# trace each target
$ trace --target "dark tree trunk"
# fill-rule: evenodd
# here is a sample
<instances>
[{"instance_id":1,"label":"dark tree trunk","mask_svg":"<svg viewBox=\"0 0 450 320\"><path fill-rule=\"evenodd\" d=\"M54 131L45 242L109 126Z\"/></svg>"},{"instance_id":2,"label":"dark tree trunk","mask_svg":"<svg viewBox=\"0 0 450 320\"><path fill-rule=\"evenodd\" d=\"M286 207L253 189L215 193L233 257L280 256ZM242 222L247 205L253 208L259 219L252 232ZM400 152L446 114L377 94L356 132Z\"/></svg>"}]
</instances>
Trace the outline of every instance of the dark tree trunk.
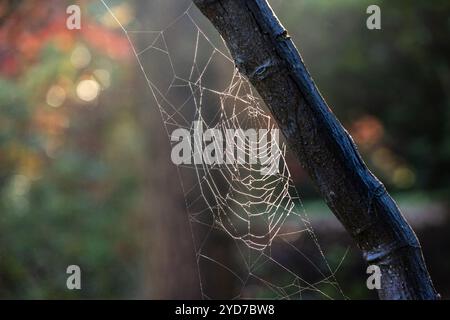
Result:
<instances>
[{"instance_id":1,"label":"dark tree trunk","mask_svg":"<svg viewBox=\"0 0 450 320\"><path fill-rule=\"evenodd\" d=\"M184 196L178 181L174 166L170 159L170 147L157 106L149 108L148 103L149 99L153 99L147 84L137 65L136 67L135 84L130 95L137 101L136 105L140 107L136 110L139 123L146 133L143 139L145 156L141 164L141 172L147 172L141 177L144 190L144 198L142 202L142 219L140 223L144 246L143 250L143 264L144 272L142 282L142 291L141 298L150 299L196 299L201 298L199 275L196 260L196 254L193 243L189 218L186 212ZM151 12L151 23L160 23L157 19L164 16L158 13L166 8L170 12L175 11L175 4L162 0L156 1L140 0L135 2L138 9L137 14L138 21L147 21ZM139 33L133 40L142 48L148 45L148 36L144 33ZM152 55L140 57L142 64L150 66L157 62ZM142 27L151 29L146 25Z\"/></svg>"},{"instance_id":2,"label":"dark tree trunk","mask_svg":"<svg viewBox=\"0 0 450 320\"><path fill-rule=\"evenodd\" d=\"M195 4L222 35L240 72L246 76L259 93L274 116L289 145L311 178L330 208L353 238L361 250L368 265L378 265L382 271L381 288L378 292L381 299L436 299L437 295L425 265L418 239L381 182L370 172L361 158L351 137L336 118L317 89L288 33L278 20L266 0L192 0Z\"/></svg>"}]
</instances>

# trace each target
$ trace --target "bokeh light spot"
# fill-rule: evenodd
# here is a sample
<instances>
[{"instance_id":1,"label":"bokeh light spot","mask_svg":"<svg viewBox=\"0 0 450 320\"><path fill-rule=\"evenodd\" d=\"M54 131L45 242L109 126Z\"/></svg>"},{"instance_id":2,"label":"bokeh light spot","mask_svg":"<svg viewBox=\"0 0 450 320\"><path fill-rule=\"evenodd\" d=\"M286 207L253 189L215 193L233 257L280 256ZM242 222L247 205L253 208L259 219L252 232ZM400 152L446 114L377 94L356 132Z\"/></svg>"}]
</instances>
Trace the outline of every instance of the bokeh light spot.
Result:
<instances>
[{"instance_id":1,"label":"bokeh light spot","mask_svg":"<svg viewBox=\"0 0 450 320\"><path fill-rule=\"evenodd\" d=\"M48 105L53 107L57 107L61 106L64 102L66 98L66 92L61 86L57 85L52 85L54 86L51 86L47 93L46 97L46 101Z\"/></svg>"},{"instance_id":2,"label":"bokeh light spot","mask_svg":"<svg viewBox=\"0 0 450 320\"><path fill-rule=\"evenodd\" d=\"M110 72L104 69L98 69L93 72L93 73L96 79L98 80L102 87L103 88L105 89L109 87L111 83L110 76Z\"/></svg>"},{"instance_id":3,"label":"bokeh light spot","mask_svg":"<svg viewBox=\"0 0 450 320\"><path fill-rule=\"evenodd\" d=\"M100 90L100 86L97 81L89 79L90 80L83 80L78 83L76 90L77 95L80 99L84 101L89 102L95 99L98 95Z\"/></svg>"},{"instance_id":4,"label":"bokeh light spot","mask_svg":"<svg viewBox=\"0 0 450 320\"><path fill-rule=\"evenodd\" d=\"M125 3L120 4L110 8L113 15L108 12L101 18L101 22L107 27L113 29L121 27L117 22L115 18L124 26L128 25L132 20L134 16L133 10L129 4Z\"/></svg>"},{"instance_id":5,"label":"bokeh light spot","mask_svg":"<svg viewBox=\"0 0 450 320\"><path fill-rule=\"evenodd\" d=\"M409 188L413 186L415 182L416 178L414 172L410 169L406 167L400 167L396 169L395 170L393 176L393 181L396 186L400 188Z\"/></svg>"},{"instance_id":6,"label":"bokeh light spot","mask_svg":"<svg viewBox=\"0 0 450 320\"><path fill-rule=\"evenodd\" d=\"M85 46L81 45L77 45L75 49L73 51L70 59L73 66L76 68L80 69L85 67L89 64L91 60L91 56L90 52Z\"/></svg>"}]
</instances>

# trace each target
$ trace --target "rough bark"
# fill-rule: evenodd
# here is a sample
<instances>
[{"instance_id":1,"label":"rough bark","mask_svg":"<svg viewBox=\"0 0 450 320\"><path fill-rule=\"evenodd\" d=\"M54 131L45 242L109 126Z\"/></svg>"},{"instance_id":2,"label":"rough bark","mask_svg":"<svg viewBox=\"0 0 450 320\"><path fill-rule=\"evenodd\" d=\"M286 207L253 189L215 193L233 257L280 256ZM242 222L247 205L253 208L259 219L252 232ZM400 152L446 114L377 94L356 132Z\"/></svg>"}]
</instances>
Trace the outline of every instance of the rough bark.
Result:
<instances>
[{"instance_id":1,"label":"rough bark","mask_svg":"<svg viewBox=\"0 0 450 320\"><path fill-rule=\"evenodd\" d=\"M381 288L378 292L381 299L436 299L437 295L427 271L418 239L381 182L369 171L358 152L353 140L334 115L319 92L304 64L300 55L285 29L278 20L266 0L193 0L194 3L212 23L224 39L239 71L249 79L269 108L283 133L289 146L309 175L332 211L350 234L363 253L363 257L369 265L378 265L382 271Z\"/></svg>"}]
</instances>

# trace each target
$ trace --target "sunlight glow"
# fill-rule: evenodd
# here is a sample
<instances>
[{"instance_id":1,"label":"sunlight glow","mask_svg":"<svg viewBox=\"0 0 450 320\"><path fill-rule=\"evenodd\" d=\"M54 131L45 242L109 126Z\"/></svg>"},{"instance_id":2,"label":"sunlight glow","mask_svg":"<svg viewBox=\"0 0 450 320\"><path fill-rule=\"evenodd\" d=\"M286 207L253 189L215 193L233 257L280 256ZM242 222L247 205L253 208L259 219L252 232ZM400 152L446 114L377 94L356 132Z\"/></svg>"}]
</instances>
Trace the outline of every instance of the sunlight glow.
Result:
<instances>
[{"instance_id":1,"label":"sunlight glow","mask_svg":"<svg viewBox=\"0 0 450 320\"><path fill-rule=\"evenodd\" d=\"M98 82L94 80L90 79L88 80L83 80L78 83L76 90L77 95L80 99L84 101L89 102L95 99L98 95L100 91L100 86Z\"/></svg>"}]
</instances>

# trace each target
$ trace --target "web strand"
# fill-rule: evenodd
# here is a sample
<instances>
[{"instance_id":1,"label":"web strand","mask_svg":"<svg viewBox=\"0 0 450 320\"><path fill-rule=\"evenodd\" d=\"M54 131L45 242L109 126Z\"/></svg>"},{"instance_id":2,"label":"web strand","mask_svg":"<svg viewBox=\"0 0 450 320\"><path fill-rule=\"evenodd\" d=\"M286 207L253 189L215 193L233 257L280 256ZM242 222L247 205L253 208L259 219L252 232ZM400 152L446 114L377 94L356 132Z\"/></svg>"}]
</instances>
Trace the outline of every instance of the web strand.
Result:
<instances>
[{"instance_id":1,"label":"web strand","mask_svg":"<svg viewBox=\"0 0 450 320\"><path fill-rule=\"evenodd\" d=\"M271 296L280 299L302 299L312 292L327 299L332 299L333 295L323 289L324 285L332 287L335 297L345 297L335 275L341 264L333 270L329 264L314 232L294 184L285 159L286 146L282 143L275 146L280 155L279 171L272 175L261 174L261 167L265 163L197 164L181 164L177 169L184 195L195 247L201 291L205 299L212 298L205 289L203 271L206 264L212 264L232 276L240 288L240 293L230 298L252 298L252 289L256 286L270 292ZM240 75L228 53L222 51L199 25L191 12L196 9L191 6L162 30L126 30L105 0L100 0L127 38L139 68L143 75L161 116L169 141L173 130L183 128L193 134L199 125L205 130L217 129L224 133L227 129L257 130L262 129L269 131L277 128L264 104L256 94L247 79ZM213 257L208 246L212 237L216 234L225 234L234 241L235 258L240 261L239 269ZM171 33L190 31L193 46L192 59L181 67L177 55L168 40ZM311 282L302 276L302 272L285 265L274 251L275 244L282 245L304 261L319 280ZM317 263L293 243L301 237L308 238L308 245L314 249ZM250 150L255 147L247 138L238 139L237 152L242 152L247 160L251 158ZM268 136L258 136L259 148L270 148ZM136 35L149 38L149 43L140 48L134 39ZM217 78L222 78L218 85L214 83ZM271 274L283 275L276 279Z\"/></svg>"}]
</instances>

